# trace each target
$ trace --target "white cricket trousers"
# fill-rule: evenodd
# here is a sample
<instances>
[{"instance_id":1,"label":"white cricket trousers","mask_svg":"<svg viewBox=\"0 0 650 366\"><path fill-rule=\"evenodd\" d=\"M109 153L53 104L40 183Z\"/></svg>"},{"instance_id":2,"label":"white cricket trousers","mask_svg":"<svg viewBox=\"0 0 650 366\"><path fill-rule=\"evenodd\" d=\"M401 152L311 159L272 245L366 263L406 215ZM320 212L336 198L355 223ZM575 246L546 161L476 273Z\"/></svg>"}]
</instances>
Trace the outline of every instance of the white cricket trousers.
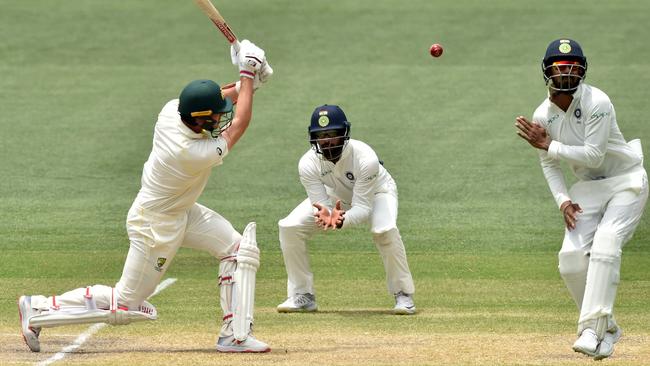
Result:
<instances>
[{"instance_id":1,"label":"white cricket trousers","mask_svg":"<svg viewBox=\"0 0 650 366\"><path fill-rule=\"evenodd\" d=\"M196 203L185 213L175 216L167 216L148 211L134 203L128 214L126 227L130 242L130 248L125 262L121 279L115 286L114 294L117 298L118 305L136 311L139 305L153 293L181 246L206 251L219 260L234 253L241 236L224 217L202 205ZM42 310L85 307L84 297L88 288L80 288L63 294L49 297L39 296L32 297L32 307ZM113 292L112 287L101 285L90 286L90 292L96 302L98 308L109 309Z\"/></svg>"},{"instance_id":2,"label":"white cricket trousers","mask_svg":"<svg viewBox=\"0 0 650 366\"><path fill-rule=\"evenodd\" d=\"M386 273L387 287L390 294L396 294L399 290L412 295L415 291L412 277L407 261L404 245L396 225L398 202L396 193L376 193L370 218L370 230L373 236L373 240L382 258ZM301 203L286 217L279 221L279 238L288 278L287 285L287 296L290 297L300 293L308 293L315 294L313 283L313 274L310 267L307 245L307 241L316 231L322 231L315 222L314 217L315 209L308 198Z\"/></svg>"},{"instance_id":3,"label":"white cricket trousers","mask_svg":"<svg viewBox=\"0 0 650 366\"><path fill-rule=\"evenodd\" d=\"M595 329L598 319L604 319L601 326L610 330L617 328L613 316L613 308L620 276L620 264L623 246L631 239L643 213L648 197L648 178L645 170L640 167L627 174L600 180L578 182L572 186L569 193L573 203L578 203L584 212L578 214L575 230L565 229L565 236L559 255L559 271L580 312L578 324L578 335L586 328Z\"/></svg>"}]
</instances>

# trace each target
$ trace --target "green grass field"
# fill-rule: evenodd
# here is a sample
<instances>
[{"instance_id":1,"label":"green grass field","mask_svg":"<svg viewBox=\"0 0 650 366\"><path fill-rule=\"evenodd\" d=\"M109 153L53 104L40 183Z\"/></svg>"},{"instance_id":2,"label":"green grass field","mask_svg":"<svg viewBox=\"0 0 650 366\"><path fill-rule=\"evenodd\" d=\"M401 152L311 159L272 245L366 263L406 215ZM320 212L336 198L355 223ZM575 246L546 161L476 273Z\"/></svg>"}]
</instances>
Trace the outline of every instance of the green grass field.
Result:
<instances>
[{"instance_id":1,"label":"green grass field","mask_svg":"<svg viewBox=\"0 0 650 366\"><path fill-rule=\"evenodd\" d=\"M222 355L214 350L221 319L217 288L218 261L204 253L182 249L167 274L179 281L154 299L161 318L155 322L104 328L80 348L54 364L213 365L580 365L593 362L571 350L578 313L558 274L556 255L563 237L562 220L552 200L533 149L515 135L514 118L521 114L529 116L546 95L539 64L548 43L559 36L579 39L589 60L588 82L606 91L616 106L619 124L627 140L639 137L649 146L647 88L650 83L649 3L635 0L612 1L426 0L320 1L214 1L235 32L265 48L276 75L256 95L252 126L221 167L215 169L200 202L223 214L241 231L248 221L257 221L262 257L256 297L256 335L270 344L274 352L262 355ZM26 365L48 360L87 329L85 325L44 330L41 354L32 354L21 340L15 301L22 294L51 294L95 283L112 285L119 279L129 243L124 228L126 213L139 188L142 165L150 152L153 126L158 110L192 79L211 78L225 84L236 77L225 39L190 0L96 1L0 0L0 100L2 143L0 198L0 365ZM317 314L277 314L274 307L285 298L286 276L277 238L277 222L306 196L297 176L297 160L308 147L306 129L312 108L325 103L341 105L352 122L352 136L373 145L396 180L400 193L400 226L416 285L417 316L400 317L387 314L394 301L385 291L383 267L368 232L362 228L315 237L310 247L320 310ZM650 220L646 215L624 252L616 318L626 331L613 357L602 362L613 365L646 365L650 359L650 256ZM437 42L446 47L441 59L428 56L429 45Z\"/></svg>"}]
</instances>

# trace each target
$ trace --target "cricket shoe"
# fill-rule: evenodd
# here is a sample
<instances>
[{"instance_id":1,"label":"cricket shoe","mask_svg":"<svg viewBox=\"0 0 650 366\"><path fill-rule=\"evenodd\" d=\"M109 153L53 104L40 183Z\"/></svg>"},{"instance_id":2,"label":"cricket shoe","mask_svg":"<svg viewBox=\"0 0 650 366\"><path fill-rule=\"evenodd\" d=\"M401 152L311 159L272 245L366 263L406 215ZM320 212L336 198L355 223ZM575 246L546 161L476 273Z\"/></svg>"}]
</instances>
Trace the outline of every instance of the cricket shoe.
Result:
<instances>
[{"instance_id":1,"label":"cricket shoe","mask_svg":"<svg viewBox=\"0 0 650 366\"><path fill-rule=\"evenodd\" d=\"M592 357L596 355L596 351L598 347L598 338L594 330L590 328L585 328L572 347L575 352L579 352Z\"/></svg>"},{"instance_id":2,"label":"cricket shoe","mask_svg":"<svg viewBox=\"0 0 650 366\"><path fill-rule=\"evenodd\" d=\"M21 324L21 330L23 338L25 342L32 352L40 352L40 342L38 338L41 330L41 327L29 327L29 319L40 312L32 308L31 303L31 296L21 296L18 300L18 307Z\"/></svg>"},{"instance_id":3,"label":"cricket shoe","mask_svg":"<svg viewBox=\"0 0 650 366\"><path fill-rule=\"evenodd\" d=\"M265 343L256 339L250 334L244 341L238 341L232 335L230 336L220 337L217 342L216 348L218 352L231 353L262 353L271 351L270 347Z\"/></svg>"},{"instance_id":4,"label":"cricket shoe","mask_svg":"<svg viewBox=\"0 0 650 366\"><path fill-rule=\"evenodd\" d=\"M317 304L315 299L315 295L308 293L303 294L297 294L293 296L288 298L284 302L277 306L277 311L281 313L304 312L313 312L317 311Z\"/></svg>"},{"instance_id":5,"label":"cricket shoe","mask_svg":"<svg viewBox=\"0 0 650 366\"><path fill-rule=\"evenodd\" d=\"M415 314L416 308L411 294L407 294L401 291L395 294L395 306L393 310L394 314L403 315L410 315Z\"/></svg>"},{"instance_id":6,"label":"cricket shoe","mask_svg":"<svg viewBox=\"0 0 650 366\"><path fill-rule=\"evenodd\" d=\"M601 360L608 357L612 355L614 351L614 344L618 342L621 337L622 333L622 329L619 327L617 327L615 332L606 332L604 337L598 346L596 353L594 356L594 360Z\"/></svg>"}]
</instances>

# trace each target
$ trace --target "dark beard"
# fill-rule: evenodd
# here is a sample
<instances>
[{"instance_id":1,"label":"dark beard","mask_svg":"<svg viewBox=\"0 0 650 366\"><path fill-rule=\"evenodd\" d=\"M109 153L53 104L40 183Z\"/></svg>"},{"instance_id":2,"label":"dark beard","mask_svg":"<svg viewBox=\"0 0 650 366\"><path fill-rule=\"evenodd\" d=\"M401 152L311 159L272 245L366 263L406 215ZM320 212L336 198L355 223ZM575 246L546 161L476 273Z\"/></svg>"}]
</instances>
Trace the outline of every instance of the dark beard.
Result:
<instances>
[{"instance_id":1,"label":"dark beard","mask_svg":"<svg viewBox=\"0 0 650 366\"><path fill-rule=\"evenodd\" d=\"M325 149L322 149L322 154L326 160L330 161L335 163L340 157L342 153L343 147L344 146L338 146L334 147Z\"/></svg>"},{"instance_id":2,"label":"dark beard","mask_svg":"<svg viewBox=\"0 0 650 366\"><path fill-rule=\"evenodd\" d=\"M549 89L550 95L553 97L555 97L563 95L571 96L574 94L575 90L569 91L562 91L551 89Z\"/></svg>"},{"instance_id":3,"label":"dark beard","mask_svg":"<svg viewBox=\"0 0 650 366\"><path fill-rule=\"evenodd\" d=\"M577 77L565 76L563 77L557 77L552 79L552 82L555 87L559 89L571 89L569 90L554 90L555 95L563 94L567 94L572 95L575 91L580 83L580 78Z\"/></svg>"}]
</instances>

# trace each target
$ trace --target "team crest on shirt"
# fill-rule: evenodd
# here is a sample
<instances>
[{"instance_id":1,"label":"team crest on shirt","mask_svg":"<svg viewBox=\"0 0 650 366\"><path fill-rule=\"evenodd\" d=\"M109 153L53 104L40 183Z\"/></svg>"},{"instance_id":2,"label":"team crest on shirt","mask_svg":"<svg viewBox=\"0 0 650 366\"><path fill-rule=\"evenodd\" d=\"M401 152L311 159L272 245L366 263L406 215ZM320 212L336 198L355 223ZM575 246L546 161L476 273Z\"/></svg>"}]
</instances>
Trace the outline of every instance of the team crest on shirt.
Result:
<instances>
[{"instance_id":1,"label":"team crest on shirt","mask_svg":"<svg viewBox=\"0 0 650 366\"><path fill-rule=\"evenodd\" d=\"M581 117L582 113L580 108L577 108L574 112L574 116L579 119Z\"/></svg>"},{"instance_id":2,"label":"team crest on shirt","mask_svg":"<svg viewBox=\"0 0 650 366\"><path fill-rule=\"evenodd\" d=\"M216 150L217 153L220 157L223 153L223 150L219 147L217 147Z\"/></svg>"},{"instance_id":3,"label":"team crest on shirt","mask_svg":"<svg viewBox=\"0 0 650 366\"><path fill-rule=\"evenodd\" d=\"M352 172L349 171L345 173L346 178L351 181L354 181L355 179L355 178Z\"/></svg>"},{"instance_id":4,"label":"team crest on shirt","mask_svg":"<svg viewBox=\"0 0 650 366\"><path fill-rule=\"evenodd\" d=\"M166 262L166 258L162 257L159 257L157 260L156 265L154 269L157 271L161 272L162 270L162 268Z\"/></svg>"}]
</instances>

